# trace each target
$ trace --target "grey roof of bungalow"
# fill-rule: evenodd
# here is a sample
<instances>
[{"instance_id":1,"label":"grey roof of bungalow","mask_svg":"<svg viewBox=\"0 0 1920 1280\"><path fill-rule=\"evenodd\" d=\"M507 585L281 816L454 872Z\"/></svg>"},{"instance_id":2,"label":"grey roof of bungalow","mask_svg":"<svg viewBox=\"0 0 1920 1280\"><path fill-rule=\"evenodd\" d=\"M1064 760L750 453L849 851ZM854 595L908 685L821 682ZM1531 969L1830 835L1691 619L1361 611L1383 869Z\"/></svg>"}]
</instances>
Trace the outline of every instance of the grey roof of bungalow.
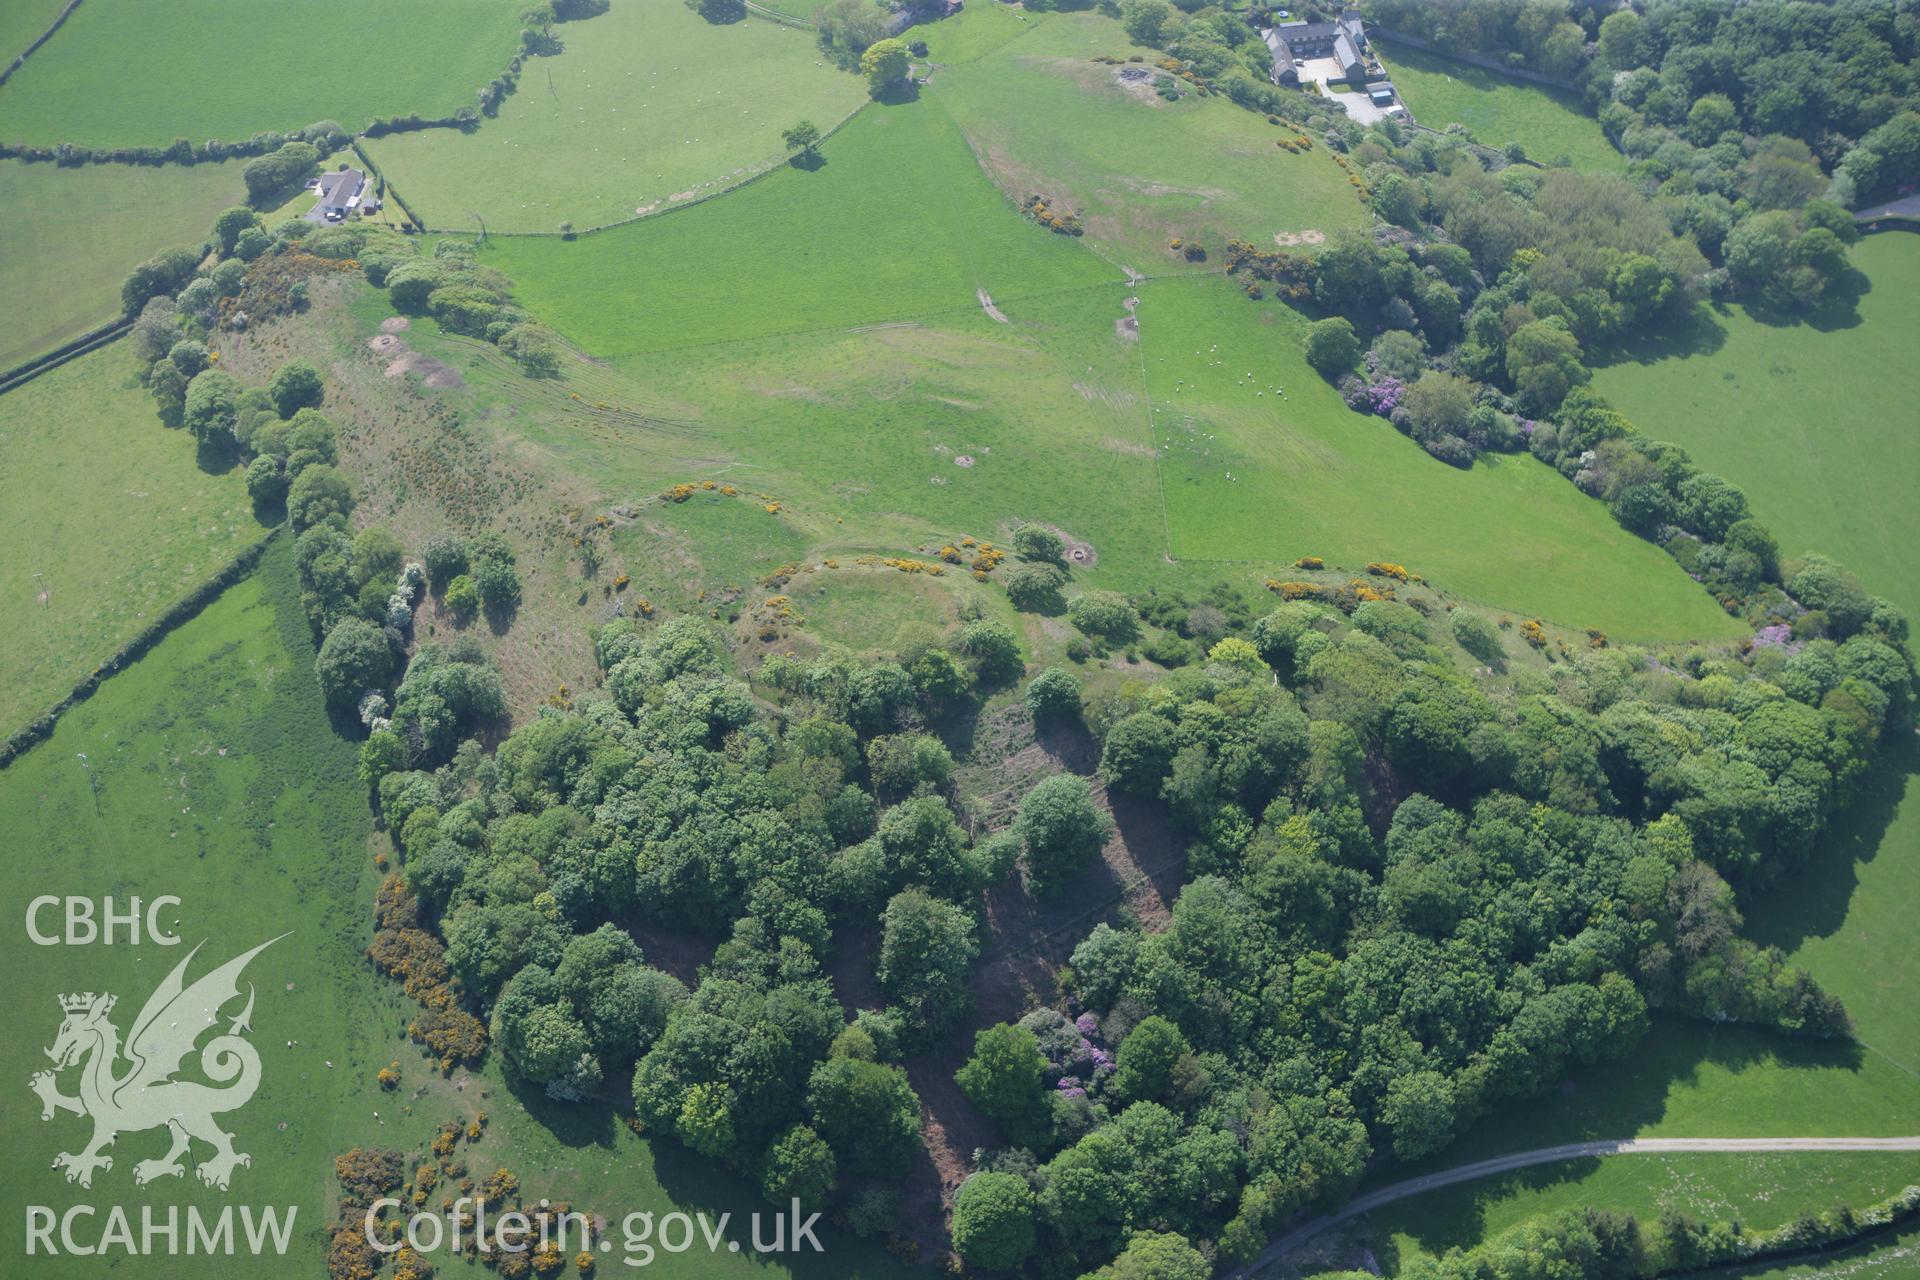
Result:
<instances>
[{"instance_id":1,"label":"grey roof of bungalow","mask_svg":"<svg viewBox=\"0 0 1920 1280\"><path fill-rule=\"evenodd\" d=\"M323 175L320 182L321 203L332 205L341 205L359 193L364 183L364 175L357 169L346 169Z\"/></svg>"}]
</instances>

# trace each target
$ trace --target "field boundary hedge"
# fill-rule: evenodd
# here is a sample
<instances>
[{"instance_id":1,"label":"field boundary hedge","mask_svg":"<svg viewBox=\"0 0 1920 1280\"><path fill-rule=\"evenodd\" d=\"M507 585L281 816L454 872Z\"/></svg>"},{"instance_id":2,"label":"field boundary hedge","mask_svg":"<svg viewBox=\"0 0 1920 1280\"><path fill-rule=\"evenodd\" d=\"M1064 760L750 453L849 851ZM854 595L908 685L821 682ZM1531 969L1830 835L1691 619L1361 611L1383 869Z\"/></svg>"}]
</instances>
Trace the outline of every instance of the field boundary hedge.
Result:
<instances>
[{"instance_id":1,"label":"field boundary hedge","mask_svg":"<svg viewBox=\"0 0 1920 1280\"><path fill-rule=\"evenodd\" d=\"M1920 215L1912 214L1885 214L1857 225L1861 234L1874 234L1887 231L1907 231L1920 233Z\"/></svg>"},{"instance_id":2,"label":"field boundary hedge","mask_svg":"<svg viewBox=\"0 0 1920 1280\"><path fill-rule=\"evenodd\" d=\"M135 317L122 316L94 328L53 350L34 357L0 373L0 395L8 392L40 375L71 360L101 347L123 335L133 325Z\"/></svg>"},{"instance_id":3,"label":"field boundary hedge","mask_svg":"<svg viewBox=\"0 0 1920 1280\"><path fill-rule=\"evenodd\" d=\"M813 21L766 7L751 0L744 0L744 6L748 14L786 26L810 30L816 29L816 25Z\"/></svg>"},{"instance_id":4,"label":"field boundary hedge","mask_svg":"<svg viewBox=\"0 0 1920 1280\"><path fill-rule=\"evenodd\" d=\"M23 51L14 58L0 73L0 86L4 84L24 63L29 56L45 44L67 20L70 15L80 4L82 0L69 0L48 28Z\"/></svg>"},{"instance_id":5,"label":"field boundary hedge","mask_svg":"<svg viewBox=\"0 0 1920 1280\"><path fill-rule=\"evenodd\" d=\"M425 230L424 224L412 208L392 185L378 165L362 147L359 138L353 138L349 144L350 148L376 180L376 190L382 201L390 199L403 211L415 230Z\"/></svg>"},{"instance_id":6,"label":"field boundary hedge","mask_svg":"<svg viewBox=\"0 0 1920 1280\"><path fill-rule=\"evenodd\" d=\"M80 681L52 707L0 743L0 769L4 769L27 750L50 737L60 718L69 710L90 698L105 679L143 657L172 631L193 618L231 586L250 574L264 553L286 526L277 525L182 597Z\"/></svg>"},{"instance_id":7,"label":"field boundary hedge","mask_svg":"<svg viewBox=\"0 0 1920 1280\"><path fill-rule=\"evenodd\" d=\"M776 160L735 184L709 194L650 213L636 215L611 222L566 232L554 231L486 231L486 238L550 238L569 239L659 219L677 212L693 209L710 201L735 193L760 181L792 163L791 158L784 161ZM823 133L815 146L822 144L846 126L873 103L869 100L858 105L846 116ZM430 227L420 221L404 203L400 202L402 207L415 222L422 232L441 234L463 234L465 229L441 228Z\"/></svg>"}]
</instances>

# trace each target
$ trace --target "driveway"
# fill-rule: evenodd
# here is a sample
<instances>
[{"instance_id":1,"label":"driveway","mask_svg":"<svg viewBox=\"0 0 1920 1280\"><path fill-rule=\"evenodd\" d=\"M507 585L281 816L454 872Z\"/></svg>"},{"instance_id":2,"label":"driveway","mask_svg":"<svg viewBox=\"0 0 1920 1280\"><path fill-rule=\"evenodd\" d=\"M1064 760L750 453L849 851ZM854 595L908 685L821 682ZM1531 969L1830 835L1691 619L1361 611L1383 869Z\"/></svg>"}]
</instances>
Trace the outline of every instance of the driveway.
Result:
<instances>
[{"instance_id":1,"label":"driveway","mask_svg":"<svg viewBox=\"0 0 1920 1280\"><path fill-rule=\"evenodd\" d=\"M1327 97L1342 107L1353 120L1362 125L1368 125L1387 118L1390 106L1377 106L1363 91L1333 92L1329 89Z\"/></svg>"},{"instance_id":2,"label":"driveway","mask_svg":"<svg viewBox=\"0 0 1920 1280\"><path fill-rule=\"evenodd\" d=\"M1364 126L1386 118L1387 108L1375 106L1365 94L1357 89L1351 92L1335 92L1328 86L1335 81L1344 82L1344 71L1336 58L1301 59L1297 65L1302 84L1312 82L1322 86L1325 97L1340 105L1352 119Z\"/></svg>"}]
</instances>

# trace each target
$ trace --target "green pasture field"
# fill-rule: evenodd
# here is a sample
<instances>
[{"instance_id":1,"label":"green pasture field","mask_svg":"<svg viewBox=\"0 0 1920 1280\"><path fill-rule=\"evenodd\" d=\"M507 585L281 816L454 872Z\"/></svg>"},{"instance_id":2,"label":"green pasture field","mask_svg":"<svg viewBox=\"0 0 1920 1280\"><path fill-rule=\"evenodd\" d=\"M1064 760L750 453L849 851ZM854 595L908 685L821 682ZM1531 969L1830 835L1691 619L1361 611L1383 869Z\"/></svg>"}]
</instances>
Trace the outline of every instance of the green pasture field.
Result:
<instances>
[{"instance_id":1,"label":"green pasture field","mask_svg":"<svg viewBox=\"0 0 1920 1280\"><path fill-rule=\"evenodd\" d=\"M824 146L824 164L812 171L784 167L758 183L693 210L565 241L555 237L493 237L480 258L513 278L522 304L596 356L615 357L716 342L892 322L944 313L980 313L979 288L999 302L1118 280L1119 272L1073 242L1019 218L980 172L959 130L934 102L869 107Z\"/></svg>"},{"instance_id":2,"label":"green pasture field","mask_svg":"<svg viewBox=\"0 0 1920 1280\"><path fill-rule=\"evenodd\" d=\"M1180 560L1256 562L1271 572L1303 555L1320 555L1333 565L1397 560L1447 590L1497 609L1525 612L1571 627L1599 627L1616 640L1641 642L1731 638L1743 631L1658 548L1622 530L1603 509L1530 456L1485 456L1468 472L1439 463L1381 419L1348 410L1332 387L1306 366L1300 344L1306 320L1277 302L1254 303L1216 282L1174 280L1143 284L1138 312L1153 445L1161 454L1170 552Z\"/></svg>"},{"instance_id":3,"label":"green pasture field","mask_svg":"<svg viewBox=\"0 0 1920 1280\"><path fill-rule=\"evenodd\" d=\"M44 374L0 398L0 547L0 594L9 622L0 643L0 737L42 712L160 613L262 535L238 471L202 469L192 437L160 425L150 394L135 381L139 363L126 343L115 343Z\"/></svg>"},{"instance_id":4,"label":"green pasture field","mask_svg":"<svg viewBox=\"0 0 1920 1280\"><path fill-rule=\"evenodd\" d=\"M1434 1192L1369 1215L1376 1248L1389 1274L1419 1257L1438 1257L1453 1247L1467 1248L1537 1216L1586 1207L1631 1213L1650 1229L1664 1212L1677 1211L1706 1222L1740 1220L1751 1230L1767 1230L1790 1222L1801 1213L1874 1203L1920 1179L1920 1156L1912 1153L1622 1155L1541 1166Z\"/></svg>"},{"instance_id":5,"label":"green pasture field","mask_svg":"<svg viewBox=\"0 0 1920 1280\"><path fill-rule=\"evenodd\" d=\"M1920 437L1914 429L1920 397L1920 363L1912 359L1915 329L1920 325L1920 238L1896 232L1864 238L1849 254L1872 287L1859 300L1857 313L1814 324L1771 324L1738 306L1701 318L1697 330L1596 372L1595 387L1649 435L1685 446L1697 462L1741 486L1788 556L1815 549L1836 558L1858 573L1869 590L1894 600L1910 617L1920 617L1920 576L1912 555L1920 540Z\"/></svg>"},{"instance_id":6,"label":"green pasture field","mask_svg":"<svg viewBox=\"0 0 1920 1280\"><path fill-rule=\"evenodd\" d=\"M1029 34L976 59L937 70L928 92L959 121L983 167L1016 203L1041 194L1057 212L1077 212L1090 248L1146 274L1218 269L1218 257L1230 237L1264 248L1314 242L1344 228L1365 225L1371 217L1344 173L1320 145L1305 153L1285 152L1275 142L1295 132L1220 98L1188 94L1175 104L1161 99L1148 80L1122 81L1122 72L1141 73L1144 64L1105 65L1093 57L1143 55L1147 71L1158 53L1131 43L1119 23L1092 12L1054 17ZM1169 245L1174 238L1201 245L1215 254L1212 263L1190 263ZM936 62L942 57L939 27L927 37Z\"/></svg>"},{"instance_id":7,"label":"green pasture field","mask_svg":"<svg viewBox=\"0 0 1920 1280\"><path fill-rule=\"evenodd\" d=\"M262 130L294 130L328 118L356 131L376 117L413 113L436 119L474 102L474 91L502 72L518 48L521 5L512 0L278 0L269 13L248 0L85 0L59 32L0 89L0 139L45 146L63 142L90 147L164 146L175 139L241 141Z\"/></svg>"},{"instance_id":8,"label":"green pasture field","mask_svg":"<svg viewBox=\"0 0 1920 1280\"><path fill-rule=\"evenodd\" d=\"M0 7L0 65L10 62L48 29L64 7L66 0L12 0L9 4Z\"/></svg>"},{"instance_id":9,"label":"green pasture field","mask_svg":"<svg viewBox=\"0 0 1920 1280\"><path fill-rule=\"evenodd\" d=\"M359 953L370 935L372 871L365 844L370 823L353 743L332 733L312 673L314 654L294 585L290 542L270 550L259 573L238 584L63 719L51 738L0 772L0 833L17 905L0 942L15 1003L0 1061L12 1086L0 1100L0 1121L14 1155L0 1172L0 1191L14 1205L173 1205L215 1212L224 1205L294 1206L298 1215L289 1254L300 1274L317 1274L332 1183L331 1155L383 1135L372 1112L400 1110L373 1082L400 1013L397 989L374 977ZM165 1152L163 1133L122 1133L89 1191L70 1185L50 1166L55 1153L82 1148L87 1122L68 1113L42 1124L39 1101L24 1086L60 1026L59 994L109 991L119 998L112 1020L125 1035L146 999L191 948L204 942L187 980L289 930L250 965L242 980L256 992L251 1040L263 1060L259 1091L245 1107L219 1117L253 1163L236 1171L228 1194L202 1187L191 1174L134 1189L134 1164ZM162 918L184 945L39 946L23 928L24 904L41 895L113 898L121 912L131 897L177 896ZM159 1278L207 1275L203 1257L140 1258L139 1274ZM38 1258L32 1269L46 1276L98 1275L102 1259ZM23 1217L11 1212L0 1227L0 1252L24 1256ZM58 910L43 914L42 927L59 932ZM59 1084L70 1095L76 1086L70 1071ZM263 1262L247 1275L279 1270Z\"/></svg>"},{"instance_id":10,"label":"green pasture field","mask_svg":"<svg viewBox=\"0 0 1920 1280\"><path fill-rule=\"evenodd\" d=\"M935 22L915 25L907 39L924 41L929 47L928 58L935 68L934 77L937 83L942 70L954 64L971 62L1066 17L1060 14L1030 13L997 0L978 0L955 16Z\"/></svg>"},{"instance_id":11,"label":"green pasture field","mask_svg":"<svg viewBox=\"0 0 1920 1280\"><path fill-rule=\"evenodd\" d=\"M245 200L240 161L184 166L93 165L75 168L0 159L0 225L6 226L6 245L0 265L0 368L10 368L121 315L120 285L133 267L160 250L207 240L216 214ZM12 88L0 88L0 110Z\"/></svg>"},{"instance_id":12,"label":"green pasture field","mask_svg":"<svg viewBox=\"0 0 1920 1280\"><path fill-rule=\"evenodd\" d=\"M1416 123L1440 130L1452 122L1465 125L1477 142L1498 148L1518 140L1529 158L1545 164L1567 156L1576 168L1623 173L1627 162L1573 93L1508 78L1498 73L1434 53L1375 38L1372 46Z\"/></svg>"},{"instance_id":13,"label":"green pasture field","mask_svg":"<svg viewBox=\"0 0 1920 1280\"><path fill-rule=\"evenodd\" d=\"M516 93L474 131L437 130L391 135L366 143L369 153L417 215L434 229L476 229L475 214L493 231L553 233L564 220L581 229L618 222L715 194L789 157L780 133L803 118L829 130L868 99L865 81L824 61L811 32L757 19L712 25L677 0L622 0L601 16L558 28L568 47L559 56L528 60ZM760 225L758 235L777 244L789 236L781 220Z\"/></svg>"}]
</instances>

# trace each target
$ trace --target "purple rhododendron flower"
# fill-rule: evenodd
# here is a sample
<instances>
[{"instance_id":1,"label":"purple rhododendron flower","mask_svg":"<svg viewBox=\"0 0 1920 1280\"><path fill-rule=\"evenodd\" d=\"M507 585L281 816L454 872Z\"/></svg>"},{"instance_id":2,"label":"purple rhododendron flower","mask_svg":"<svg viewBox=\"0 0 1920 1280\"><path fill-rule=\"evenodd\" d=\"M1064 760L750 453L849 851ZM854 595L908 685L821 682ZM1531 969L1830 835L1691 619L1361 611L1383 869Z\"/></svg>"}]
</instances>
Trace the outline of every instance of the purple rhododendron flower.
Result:
<instances>
[{"instance_id":1,"label":"purple rhododendron flower","mask_svg":"<svg viewBox=\"0 0 1920 1280\"><path fill-rule=\"evenodd\" d=\"M1404 384L1398 378L1386 377L1369 387L1368 401L1371 411L1380 416L1389 416L1400 404L1405 392Z\"/></svg>"},{"instance_id":2,"label":"purple rhododendron flower","mask_svg":"<svg viewBox=\"0 0 1920 1280\"><path fill-rule=\"evenodd\" d=\"M1075 1026L1082 1036L1091 1038L1098 1034L1099 1024L1097 1017L1090 1012L1081 1014L1075 1021Z\"/></svg>"},{"instance_id":3,"label":"purple rhododendron flower","mask_svg":"<svg viewBox=\"0 0 1920 1280\"><path fill-rule=\"evenodd\" d=\"M1753 642L1757 647L1784 647L1789 644L1792 638L1792 628L1786 624L1776 624L1760 628L1756 633Z\"/></svg>"}]
</instances>

